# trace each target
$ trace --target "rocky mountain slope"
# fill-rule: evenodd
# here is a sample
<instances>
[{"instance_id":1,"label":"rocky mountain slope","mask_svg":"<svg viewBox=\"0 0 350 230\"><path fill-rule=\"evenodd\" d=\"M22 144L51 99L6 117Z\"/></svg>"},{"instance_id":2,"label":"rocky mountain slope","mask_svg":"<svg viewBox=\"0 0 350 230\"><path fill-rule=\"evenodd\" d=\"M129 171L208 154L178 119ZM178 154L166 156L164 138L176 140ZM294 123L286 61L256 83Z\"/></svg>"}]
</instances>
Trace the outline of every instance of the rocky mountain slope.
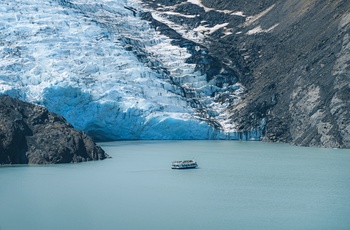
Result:
<instances>
[{"instance_id":1,"label":"rocky mountain slope","mask_svg":"<svg viewBox=\"0 0 350 230\"><path fill-rule=\"evenodd\" d=\"M168 1L158 0L153 1L143 0L144 4L150 9L152 17L149 21L159 21L164 27L157 27L162 33L171 35L169 28L178 31L182 38L190 39L203 45L211 55L227 65L235 72L239 82L246 88L245 98L238 104L230 106L231 121L239 125L238 130L245 131L264 124L264 139L270 141L277 141L293 143L298 145L334 147L350 147L350 113L349 99L350 81L349 62L350 2L345 0L329 1L314 0L302 1L291 0L285 1L269 0L265 1L191 0Z\"/></svg>"},{"instance_id":2,"label":"rocky mountain slope","mask_svg":"<svg viewBox=\"0 0 350 230\"><path fill-rule=\"evenodd\" d=\"M47 164L62 163L79 162L93 160L100 160L104 159L108 156L101 148L97 146L92 139L82 132L74 129L64 118L55 114L49 112L43 107L31 104L3 95L0 98L0 164Z\"/></svg>"},{"instance_id":3,"label":"rocky mountain slope","mask_svg":"<svg viewBox=\"0 0 350 230\"><path fill-rule=\"evenodd\" d=\"M289 0L285 1L269 0L262 1L196 0L123 0L119 1L97 0L10 0L0 2L0 93L8 94L21 99L43 105L50 110L63 116L76 127L101 140L132 139L233 139L277 141L309 146L350 147L349 94L349 54L350 2L343 0L330 1L312 0L305 1Z\"/></svg>"}]
</instances>

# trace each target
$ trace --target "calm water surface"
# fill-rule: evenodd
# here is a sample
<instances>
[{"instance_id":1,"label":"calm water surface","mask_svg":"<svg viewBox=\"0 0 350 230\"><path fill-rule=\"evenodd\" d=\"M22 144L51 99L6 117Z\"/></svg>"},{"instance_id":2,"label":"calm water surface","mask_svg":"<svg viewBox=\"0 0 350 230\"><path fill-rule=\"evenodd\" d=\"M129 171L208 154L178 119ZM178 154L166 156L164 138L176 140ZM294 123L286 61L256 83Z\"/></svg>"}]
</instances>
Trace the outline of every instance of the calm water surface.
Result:
<instances>
[{"instance_id":1,"label":"calm water surface","mask_svg":"<svg viewBox=\"0 0 350 230\"><path fill-rule=\"evenodd\" d=\"M165 229L216 229L267 229L271 230L296 229L350 229L350 150L323 149L294 147L288 145L254 142L214 141L132 141L101 143L101 146L114 158L102 161L74 164L44 166L0 167L0 230L63 230L75 229L90 230ZM192 170L170 170L171 160L196 159L200 167Z\"/></svg>"}]
</instances>

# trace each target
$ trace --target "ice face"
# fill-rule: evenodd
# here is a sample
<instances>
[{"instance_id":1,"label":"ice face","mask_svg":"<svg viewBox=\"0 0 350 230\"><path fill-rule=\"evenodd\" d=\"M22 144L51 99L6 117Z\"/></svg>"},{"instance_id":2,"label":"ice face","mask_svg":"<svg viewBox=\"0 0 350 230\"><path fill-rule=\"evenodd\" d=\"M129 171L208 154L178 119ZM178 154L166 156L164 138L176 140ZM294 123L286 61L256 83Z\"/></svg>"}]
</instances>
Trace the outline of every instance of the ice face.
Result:
<instances>
[{"instance_id":1,"label":"ice face","mask_svg":"<svg viewBox=\"0 0 350 230\"><path fill-rule=\"evenodd\" d=\"M206 81L206 75L197 71L195 64L188 64L187 59L191 56L186 49L173 45L171 40L153 29L136 14L141 7L136 0L111 1L102 0L2 0L0 6L0 92L31 102L43 105L50 110L63 116L77 128L85 131L100 140L114 139L216 139L235 132L234 124L227 122L229 114L224 114L227 105L216 103L210 95L224 90ZM193 93L206 106L212 108L208 114L219 119L223 129L217 130L200 116L196 107L186 96L188 92ZM237 83L238 89L243 87Z\"/></svg>"}]
</instances>

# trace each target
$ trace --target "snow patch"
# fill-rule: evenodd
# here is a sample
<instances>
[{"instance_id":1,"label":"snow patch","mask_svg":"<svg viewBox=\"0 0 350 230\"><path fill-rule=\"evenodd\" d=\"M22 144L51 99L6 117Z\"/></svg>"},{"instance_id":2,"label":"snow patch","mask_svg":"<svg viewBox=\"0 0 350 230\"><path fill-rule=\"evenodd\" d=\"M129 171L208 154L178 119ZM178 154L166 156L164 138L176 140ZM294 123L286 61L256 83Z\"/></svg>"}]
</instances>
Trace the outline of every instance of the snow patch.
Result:
<instances>
[{"instance_id":1,"label":"snow patch","mask_svg":"<svg viewBox=\"0 0 350 230\"><path fill-rule=\"evenodd\" d=\"M233 11L229 12L229 14L237 16L245 17L247 16L243 13L245 12L240 11L236 12L231 12Z\"/></svg>"},{"instance_id":2,"label":"snow patch","mask_svg":"<svg viewBox=\"0 0 350 230\"><path fill-rule=\"evenodd\" d=\"M245 21L244 26L249 26L258 20L272 10L275 6L275 4L272 5L268 8L260 13L252 16L250 16L246 18L246 23Z\"/></svg>"},{"instance_id":3,"label":"snow patch","mask_svg":"<svg viewBox=\"0 0 350 230\"><path fill-rule=\"evenodd\" d=\"M230 23L222 23L224 24L219 24L212 27L200 26L194 29L194 31L199 32L206 34L211 34L222 28L224 28Z\"/></svg>"},{"instance_id":4,"label":"snow patch","mask_svg":"<svg viewBox=\"0 0 350 230\"><path fill-rule=\"evenodd\" d=\"M212 8L206 7L205 4L204 6L200 0L187 0L187 2L192 4L197 5L205 10L205 12L214 11L223 13L233 15L244 17L246 17L243 12L237 12L229 10L219 10ZM181 4L183 4L182 2Z\"/></svg>"},{"instance_id":5,"label":"snow patch","mask_svg":"<svg viewBox=\"0 0 350 230\"><path fill-rule=\"evenodd\" d=\"M169 11L165 12L162 13L169 15L173 15L187 18L194 18L198 16L196 15L187 15L175 12L172 12Z\"/></svg>"},{"instance_id":6,"label":"snow patch","mask_svg":"<svg viewBox=\"0 0 350 230\"><path fill-rule=\"evenodd\" d=\"M267 29L262 29L260 25L253 29L248 31L246 34L249 35L258 34L256 33L261 33L265 32L266 33L270 32L278 26L279 25L278 23L276 24L271 27Z\"/></svg>"}]
</instances>

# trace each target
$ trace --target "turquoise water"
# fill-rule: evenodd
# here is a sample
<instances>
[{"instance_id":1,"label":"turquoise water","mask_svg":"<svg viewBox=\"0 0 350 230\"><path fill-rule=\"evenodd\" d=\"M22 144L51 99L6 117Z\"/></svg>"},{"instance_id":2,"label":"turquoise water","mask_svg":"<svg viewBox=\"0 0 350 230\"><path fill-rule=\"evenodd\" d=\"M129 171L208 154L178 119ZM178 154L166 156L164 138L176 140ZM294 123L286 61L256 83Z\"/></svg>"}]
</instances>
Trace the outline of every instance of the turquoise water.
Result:
<instances>
[{"instance_id":1,"label":"turquoise water","mask_svg":"<svg viewBox=\"0 0 350 230\"><path fill-rule=\"evenodd\" d=\"M0 167L0 230L79 229L85 230L134 229L277 229L350 229L350 150L325 149L294 147L288 145L256 142L212 141L132 141L101 143L101 145L113 158L102 161L74 164L43 166ZM199 165L199 169L183 170L170 170L172 160L195 159Z\"/></svg>"}]
</instances>

